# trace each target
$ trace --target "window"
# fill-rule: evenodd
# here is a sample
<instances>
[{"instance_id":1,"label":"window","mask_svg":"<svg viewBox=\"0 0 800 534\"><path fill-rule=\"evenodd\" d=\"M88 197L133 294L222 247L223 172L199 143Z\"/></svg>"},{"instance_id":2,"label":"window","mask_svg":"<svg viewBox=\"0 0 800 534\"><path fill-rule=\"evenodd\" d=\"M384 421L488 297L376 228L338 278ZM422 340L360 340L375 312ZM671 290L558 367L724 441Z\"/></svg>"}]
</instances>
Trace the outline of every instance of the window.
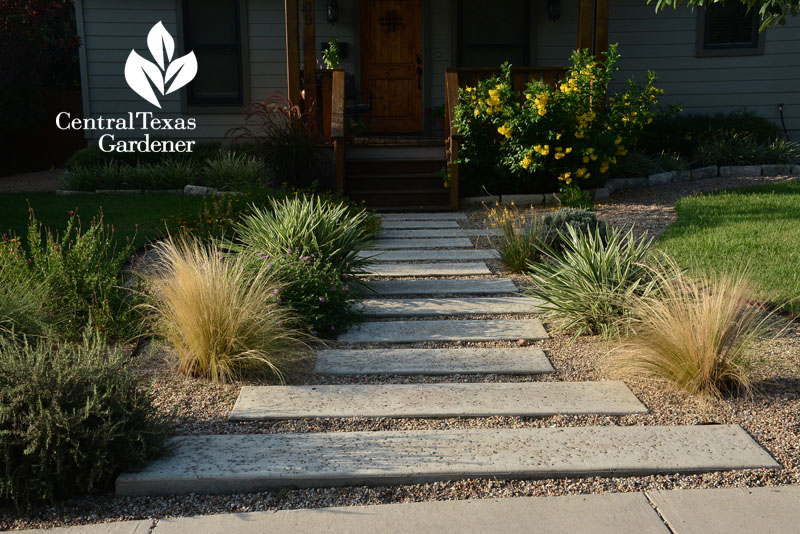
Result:
<instances>
[{"instance_id":1,"label":"window","mask_svg":"<svg viewBox=\"0 0 800 534\"><path fill-rule=\"evenodd\" d=\"M742 55L763 54L763 36L759 34L760 19L756 9L749 9L739 1L721 4L715 3L710 5L699 13L698 26L698 56Z\"/></svg>"},{"instance_id":2,"label":"window","mask_svg":"<svg viewBox=\"0 0 800 534\"><path fill-rule=\"evenodd\" d=\"M245 12L244 0L183 0L183 33L185 49L194 51L198 62L198 73L192 83L187 86L186 99L187 106L198 108L241 107L246 101L245 88L247 84L245 78L244 42L242 17Z\"/></svg>"},{"instance_id":3,"label":"window","mask_svg":"<svg viewBox=\"0 0 800 534\"><path fill-rule=\"evenodd\" d=\"M460 0L458 8L458 36L459 40L458 53L458 65L469 67L495 67L506 61L518 66L528 65L529 61L530 9L528 0L505 0L495 3L492 9L487 9L487 0Z\"/></svg>"}]
</instances>

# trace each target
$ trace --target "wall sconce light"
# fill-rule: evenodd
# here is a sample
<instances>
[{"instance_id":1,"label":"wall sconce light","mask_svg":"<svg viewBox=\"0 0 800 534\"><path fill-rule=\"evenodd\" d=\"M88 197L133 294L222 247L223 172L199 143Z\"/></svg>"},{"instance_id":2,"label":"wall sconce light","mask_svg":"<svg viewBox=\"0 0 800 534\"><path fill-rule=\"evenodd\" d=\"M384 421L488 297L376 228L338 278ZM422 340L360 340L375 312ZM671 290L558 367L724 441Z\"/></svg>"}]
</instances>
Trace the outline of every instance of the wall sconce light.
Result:
<instances>
[{"instance_id":1,"label":"wall sconce light","mask_svg":"<svg viewBox=\"0 0 800 534\"><path fill-rule=\"evenodd\" d=\"M338 0L328 0L327 5L327 21L332 25L339 21L339 9Z\"/></svg>"},{"instance_id":2,"label":"wall sconce light","mask_svg":"<svg viewBox=\"0 0 800 534\"><path fill-rule=\"evenodd\" d=\"M561 0L548 0L547 7L547 15L550 20L555 22L560 18L561 12Z\"/></svg>"}]
</instances>

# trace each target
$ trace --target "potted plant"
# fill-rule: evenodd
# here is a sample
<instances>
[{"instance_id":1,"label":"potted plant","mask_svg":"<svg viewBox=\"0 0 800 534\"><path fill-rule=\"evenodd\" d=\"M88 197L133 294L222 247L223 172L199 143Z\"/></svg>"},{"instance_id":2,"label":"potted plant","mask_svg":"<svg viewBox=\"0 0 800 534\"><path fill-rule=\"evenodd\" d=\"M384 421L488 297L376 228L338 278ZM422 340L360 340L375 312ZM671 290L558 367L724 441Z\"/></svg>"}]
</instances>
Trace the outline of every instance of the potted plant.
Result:
<instances>
[{"instance_id":1,"label":"potted plant","mask_svg":"<svg viewBox=\"0 0 800 534\"><path fill-rule=\"evenodd\" d=\"M437 105L439 106L430 107L426 108L426 113L430 118L433 122L433 130L435 135L444 135L444 105Z\"/></svg>"}]
</instances>

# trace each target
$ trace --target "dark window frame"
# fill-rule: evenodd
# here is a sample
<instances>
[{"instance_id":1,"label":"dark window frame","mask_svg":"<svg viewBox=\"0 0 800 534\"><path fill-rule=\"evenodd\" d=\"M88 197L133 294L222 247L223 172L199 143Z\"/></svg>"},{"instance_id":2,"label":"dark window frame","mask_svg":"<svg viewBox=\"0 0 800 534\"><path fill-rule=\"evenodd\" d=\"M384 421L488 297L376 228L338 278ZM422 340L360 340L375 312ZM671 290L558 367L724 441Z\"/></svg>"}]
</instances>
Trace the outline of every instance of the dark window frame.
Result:
<instances>
[{"instance_id":1,"label":"dark window frame","mask_svg":"<svg viewBox=\"0 0 800 534\"><path fill-rule=\"evenodd\" d=\"M754 42L746 43L713 44L708 42L710 19L709 10L706 8L699 8L697 22L697 40L696 53L697 57L717 57L734 56L763 55L764 51L765 32L758 32L761 21L756 9L751 9L749 13L752 18Z\"/></svg>"},{"instance_id":2,"label":"dark window frame","mask_svg":"<svg viewBox=\"0 0 800 534\"><path fill-rule=\"evenodd\" d=\"M531 20L531 4L530 0L525 0L524 5L524 35L523 56L523 65L514 65L517 66L530 66L531 58L531 37L532 33L531 29L532 25ZM464 49L463 36L463 15L464 9L462 0L457 0L456 36L456 63L458 67L462 67L462 53ZM505 45L480 45L480 47L476 46L474 48L490 49L495 48L510 48ZM482 65L482 67L495 67L500 65Z\"/></svg>"},{"instance_id":3,"label":"dark window frame","mask_svg":"<svg viewBox=\"0 0 800 534\"><path fill-rule=\"evenodd\" d=\"M237 76L239 89L236 101L209 100L205 102L191 102L189 96L189 86L181 89L182 108L184 112L218 114L241 113L242 109L250 103L250 82L248 20L247 0L231 0L236 4L237 14L237 22L236 35L238 42L236 49L238 62ZM187 17L186 18L187 6L192 0L181 0L178 7L178 24L179 42L183 49L183 53L193 50L231 50L234 46L211 45L207 46L190 44L186 25Z\"/></svg>"}]
</instances>

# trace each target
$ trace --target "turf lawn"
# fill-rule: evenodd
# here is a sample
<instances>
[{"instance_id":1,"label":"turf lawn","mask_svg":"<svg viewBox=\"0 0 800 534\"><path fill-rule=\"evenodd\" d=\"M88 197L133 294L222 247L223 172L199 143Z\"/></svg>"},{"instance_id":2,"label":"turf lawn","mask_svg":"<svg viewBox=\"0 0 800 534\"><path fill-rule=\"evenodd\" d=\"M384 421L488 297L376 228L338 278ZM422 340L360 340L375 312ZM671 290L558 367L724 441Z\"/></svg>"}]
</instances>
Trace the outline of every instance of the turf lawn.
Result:
<instances>
[{"instance_id":1,"label":"turf lawn","mask_svg":"<svg viewBox=\"0 0 800 534\"><path fill-rule=\"evenodd\" d=\"M786 304L786 308L800 314L800 182L783 182L684 198L675 206L679 219L660 236L659 246L669 253L682 265L712 272L725 272L745 270L762 293L762 297L775 304Z\"/></svg>"},{"instance_id":2,"label":"turf lawn","mask_svg":"<svg viewBox=\"0 0 800 534\"><path fill-rule=\"evenodd\" d=\"M105 223L113 227L115 239L123 243L129 238L137 248L166 233L166 219L192 215L199 211L203 202L202 197L170 194L120 195L89 195L57 196L53 193L21 193L19 194L0 194L0 234L10 232L22 237L26 234L29 215L29 205L33 209L36 217L41 223L55 231L60 231L64 228L69 217L68 212L73 210L78 213L85 224L102 210Z\"/></svg>"}]
</instances>

